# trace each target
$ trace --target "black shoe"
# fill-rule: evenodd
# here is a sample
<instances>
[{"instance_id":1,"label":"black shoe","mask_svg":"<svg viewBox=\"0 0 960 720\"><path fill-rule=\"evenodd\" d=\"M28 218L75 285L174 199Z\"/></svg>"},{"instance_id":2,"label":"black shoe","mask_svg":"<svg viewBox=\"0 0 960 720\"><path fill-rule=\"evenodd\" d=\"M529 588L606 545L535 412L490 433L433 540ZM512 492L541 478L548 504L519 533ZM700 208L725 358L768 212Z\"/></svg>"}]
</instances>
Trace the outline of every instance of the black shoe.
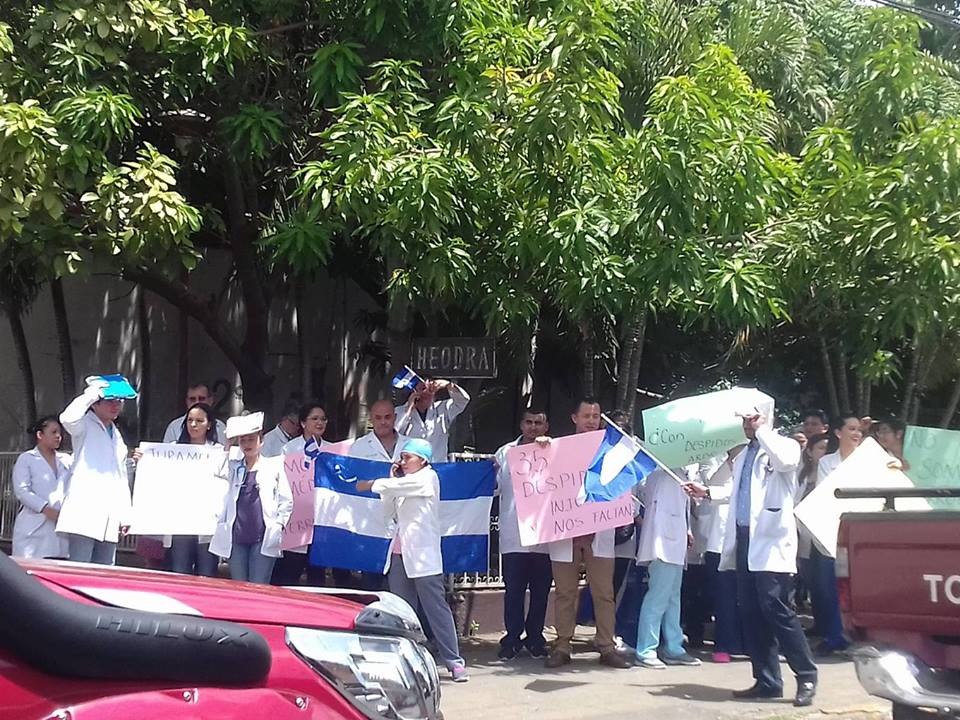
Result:
<instances>
[{"instance_id":1,"label":"black shoe","mask_svg":"<svg viewBox=\"0 0 960 720\"><path fill-rule=\"evenodd\" d=\"M771 688L765 687L756 682L752 687L745 690L733 691L733 697L737 699L751 700L758 699L778 699L783 697L783 692L782 688Z\"/></svg>"},{"instance_id":2,"label":"black shoe","mask_svg":"<svg viewBox=\"0 0 960 720\"><path fill-rule=\"evenodd\" d=\"M527 646L527 650L532 658L545 658L548 653L546 646L542 645L543 646Z\"/></svg>"},{"instance_id":3,"label":"black shoe","mask_svg":"<svg viewBox=\"0 0 960 720\"><path fill-rule=\"evenodd\" d=\"M511 645L504 646L501 646L498 652L498 657L500 660L507 661L515 659L519 652L519 648Z\"/></svg>"},{"instance_id":4,"label":"black shoe","mask_svg":"<svg viewBox=\"0 0 960 720\"><path fill-rule=\"evenodd\" d=\"M816 692L816 683L808 681L798 683L795 699L793 705L796 707L806 707L812 705Z\"/></svg>"}]
</instances>

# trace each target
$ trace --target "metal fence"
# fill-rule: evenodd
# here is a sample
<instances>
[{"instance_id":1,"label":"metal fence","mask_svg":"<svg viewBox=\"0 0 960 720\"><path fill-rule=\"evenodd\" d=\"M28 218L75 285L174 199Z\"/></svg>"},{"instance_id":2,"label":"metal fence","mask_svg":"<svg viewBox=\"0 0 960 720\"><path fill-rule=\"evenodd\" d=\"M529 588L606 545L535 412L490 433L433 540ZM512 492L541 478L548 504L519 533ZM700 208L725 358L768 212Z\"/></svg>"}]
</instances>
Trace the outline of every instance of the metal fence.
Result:
<instances>
[{"instance_id":1,"label":"metal fence","mask_svg":"<svg viewBox=\"0 0 960 720\"><path fill-rule=\"evenodd\" d=\"M458 589L498 589L503 587L499 543L498 498L494 498L491 510L489 542L489 567L487 573L469 573L453 576L453 586ZM12 539L14 522L20 505L13 491L12 476L13 465L20 453L14 452L0 452L0 541L10 543ZM454 453L450 455L451 462L473 462L492 459L493 454L471 453ZM128 536L121 539L118 551L134 552L136 545L136 536ZM131 462L130 473L131 487L133 480L133 471Z\"/></svg>"},{"instance_id":2,"label":"metal fence","mask_svg":"<svg viewBox=\"0 0 960 720\"><path fill-rule=\"evenodd\" d=\"M499 545L499 498L495 497L491 507L489 542L489 564L487 573L468 573L453 576L453 587L459 589L498 589L503 587L501 567L501 557ZM452 462L475 462L494 459L494 454L478 453L451 453L448 458Z\"/></svg>"}]
</instances>

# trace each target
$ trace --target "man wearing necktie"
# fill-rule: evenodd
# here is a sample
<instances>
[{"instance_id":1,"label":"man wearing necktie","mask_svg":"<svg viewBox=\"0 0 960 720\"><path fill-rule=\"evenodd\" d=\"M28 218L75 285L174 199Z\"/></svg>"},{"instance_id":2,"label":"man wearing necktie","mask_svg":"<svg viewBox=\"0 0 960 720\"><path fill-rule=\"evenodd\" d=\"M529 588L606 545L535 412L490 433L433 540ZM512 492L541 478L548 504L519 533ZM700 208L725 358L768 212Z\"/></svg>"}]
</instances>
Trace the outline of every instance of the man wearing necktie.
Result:
<instances>
[{"instance_id":1,"label":"man wearing necktie","mask_svg":"<svg viewBox=\"0 0 960 720\"><path fill-rule=\"evenodd\" d=\"M749 443L736 459L733 468L734 485L730 501L733 511L729 514L719 570L737 570L737 591L745 642L750 656L755 683L749 689L733 693L739 699L779 698L784 695L778 653L782 652L798 681L794 706L811 706L816 691L817 669L801 626L789 600L793 576L796 572L797 534L794 507L801 450L796 440L781 436L768 426L766 418L754 410L743 417L743 431Z\"/></svg>"}]
</instances>

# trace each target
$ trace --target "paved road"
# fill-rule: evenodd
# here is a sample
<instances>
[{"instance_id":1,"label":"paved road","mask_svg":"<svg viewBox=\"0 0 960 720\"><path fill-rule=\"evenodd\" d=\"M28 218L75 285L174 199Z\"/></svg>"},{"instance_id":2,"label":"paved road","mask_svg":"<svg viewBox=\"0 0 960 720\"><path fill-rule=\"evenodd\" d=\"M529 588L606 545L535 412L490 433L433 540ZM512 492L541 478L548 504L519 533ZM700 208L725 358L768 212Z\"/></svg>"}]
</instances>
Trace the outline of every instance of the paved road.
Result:
<instances>
[{"instance_id":1,"label":"paved road","mask_svg":"<svg viewBox=\"0 0 960 720\"><path fill-rule=\"evenodd\" d=\"M833 661L821 665L817 699L813 708L796 709L791 704L795 687L788 668L784 665L787 699L757 703L735 702L729 692L751 685L749 664L746 660L719 666L708 661L698 668L669 668L661 671L640 669L614 670L597 665L597 654L589 652L586 645L575 647L574 663L558 671L544 669L541 661L524 656L505 664L496 658L496 637L484 637L464 641L462 649L471 670L471 681L463 685L443 681L442 706L446 720L623 720L628 717L661 720L757 718L841 717L845 720L884 720L889 714L889 705L867 695L861 688L850 661Z\"/></svg>"}]
</instances>

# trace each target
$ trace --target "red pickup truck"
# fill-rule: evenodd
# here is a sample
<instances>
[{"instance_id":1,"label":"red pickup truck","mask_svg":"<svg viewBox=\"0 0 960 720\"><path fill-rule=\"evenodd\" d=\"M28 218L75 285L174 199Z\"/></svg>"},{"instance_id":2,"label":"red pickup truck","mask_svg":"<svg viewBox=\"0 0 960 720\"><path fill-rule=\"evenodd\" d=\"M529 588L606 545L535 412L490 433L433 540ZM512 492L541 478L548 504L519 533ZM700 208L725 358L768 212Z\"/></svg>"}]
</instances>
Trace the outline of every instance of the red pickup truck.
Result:
<instances>
[{"instance_id":1,"label":"red pickup truck","mask_svg":"<svg viewBox=\"0 0 960 720\"><path fill-rule=\"evenodd\" d=\"M0 720L164 720L171 718L218 720L246 717L279 720L441 720L438 673L414 611L390 593L310 592L139 570L49 561L17 563L0 553Z\"/></svg>"},{"instance_id":2,"label":"red pickup truck","mask_svg":"<svg viewBox=\"0 0 960 720\"><path fill-rule=\"evenodd\" d=\"M836 570L840 603L846 629L856 644L853 654L859 681L870 694L892 700L894 720L960 717L960 511L891 511L896 497L959 497L960 490L923 490L909 489L837 490L837 497L885 497L889 509L881 512L843 514L839 529Z\"/></svg>"}]
</instances>

